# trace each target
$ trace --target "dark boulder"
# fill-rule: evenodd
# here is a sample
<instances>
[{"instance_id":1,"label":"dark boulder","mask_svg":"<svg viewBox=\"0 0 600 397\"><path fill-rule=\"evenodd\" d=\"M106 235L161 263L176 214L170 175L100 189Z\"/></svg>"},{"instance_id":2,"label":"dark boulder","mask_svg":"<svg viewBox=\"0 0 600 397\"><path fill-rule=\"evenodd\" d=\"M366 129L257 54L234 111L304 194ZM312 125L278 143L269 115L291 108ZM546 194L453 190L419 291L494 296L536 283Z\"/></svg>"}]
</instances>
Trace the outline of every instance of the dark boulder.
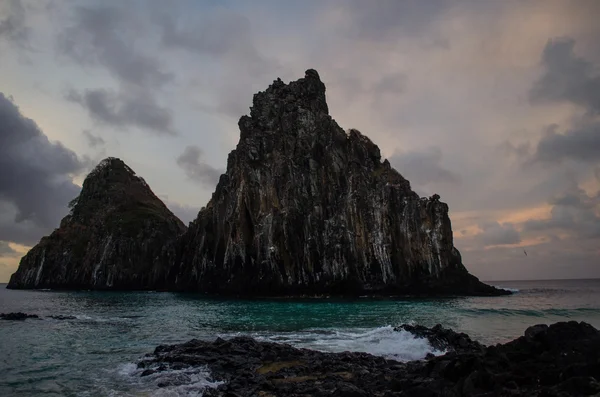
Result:
<instances>
[{"instance_id":1,"label":"dark boulder","mask_svg":"<svg viewBox=\"0 0 600 397\"><path fill-rule=\"evenodd\" d=\"M0 319L5 320L13 320L22 321L31 318L39 319L39 316L34 314L28 314L21 312L15 312L11 313L0 313Z\"/></svg>"},{"instance_id":2,"label":"dark boulder","mask_svg":"<svg viewBox=\"0 0 600 397\"><path fill-rule=\"evenodd\" d=\"M395 331L406 331L411 333L417 337L427 339L433 348L440 351L455 351L459 352L476 351L480 351L485 347L478 342L473 340L466 333L458 333L450 329L444 328L440 323L431 328L419 325L404 324L395 328Z\"/></svg>"},{"instance_id":3,"label":"dark boulder","mask_svg":"<svg viewBox=\"0 0 600 397\"><path fill-rule=\"evenodd\" d=\"M69 315L51 315L47 317L57 320L73 320L77 318L77 317Z\"/></svg>"}]
</instances>

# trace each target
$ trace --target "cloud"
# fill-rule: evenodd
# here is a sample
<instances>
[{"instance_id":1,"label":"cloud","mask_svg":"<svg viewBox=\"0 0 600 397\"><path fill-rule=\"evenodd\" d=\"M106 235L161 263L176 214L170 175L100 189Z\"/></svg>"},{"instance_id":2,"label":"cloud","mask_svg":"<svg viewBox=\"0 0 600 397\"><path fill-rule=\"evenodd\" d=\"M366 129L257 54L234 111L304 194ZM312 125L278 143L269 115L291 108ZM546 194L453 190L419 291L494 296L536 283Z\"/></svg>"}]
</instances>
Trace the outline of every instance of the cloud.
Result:
<instances>
[{"instance_id":1,"label":"cloud","mask_svg":"<svg viewBox=\"0 0 600 397\"><path fill-rule=\"evenodd\" d=\"M345 26L352 33L352 38L366 39L375 41L392 40L400 35L412 37L424 36L424 32L431 33L431 29L448 8L448 2L441 0L433 0L424 2L414 1L405 1L385 0L374 3L369 3L359 0L337 2L336 12L341 14L341 18L345 21Z\"/></svg>"},{"instance_id":2,"label":"cloud","mask_svg":"<svg viewBox=\"0 0 600 397\"><path fill-rule=\"evenodd\" d=\"M72 182L71 178L82 171L85 165L76 154L57 142L50 142L33 120L24 117L11 99L0 93L0 171L0 224L0 240L26 244L30 244L58 225L60 218L66 214L67 203L79 193L80 188Z\"/></svg>"},{"instance_id":3,"label":"cloud","mask_svg":"<svg viewBox=\"0 0 600 397\"><path fill-rule=\"evenodd\" d=\"M102 89L95 89L91 90L85 90L81 93L72 90L67 93L66 97L69 101L80 104L87 110L90 117L101 123L120 128L136 127L148 130L159 135L175 135L172 125L172 118L171 111L158 105L153 97L142 93L138 95L121 92L117 93Z\"/></svg>"},{"instance_id":4,"label":"cloud","mask_svg":"<svg viewBox=\"0 0 600 397\"><path fill-rule=\"evenodd\" d=\"M276 61L268 59L259 52L255 44L249 19L241 14L222 8L218 8L197 19L175 18L171 15L164 15L158 20L162 30L162 44L168 48L177 48L222 60L226 59L233 62L240 62L236 65L254 75L262 75L268 72Z\"/></svg>"},{"instance_id":5,"label":"cloud","mask_svg":"<svg viewBox=\"0 0 600 397\"><path fill-rule=\"evenodd\" d=\"M465 263L470 270L476 270L479 276L485 280L524 280L590 278L600 277L600 268L597 264L599 255L597 241L589 239L548 239L548 241L520 247L497 246L472 251L468 253L469 260ZM527 256L522 252L525 248Z\"/></svg>"},{"instance_id":6,"label":"cloud","mask_svg":"<svg viewBox=\"0 0 600 397\"><path fill-rule=\"evenodd\" d=\"M4 7L0 6L0 39L5 39L10 43L19 47L25 47L27 46L30 34L30 30L26 24L26 15L25 8L20 0L9 0L3 4Z\"/></svg>"},{"instance_id":7,"label":"cloud","mask_svg":"<svg viewBox=\"0 0 600 397\"><path fill-rule=\"evenodd\" d=\"M100 88L80 91L72 90L67 94L67 99L79 104L86 109L90 117L99 122L119 128L125 128L133 126L162 135L175 135L172 123L172 111L159 103L157 91L173 80L173 75L165 70L158 58L152 56L139 45L140 38L150 35L144 13L124 6L101 6L97 7L75 7L70 23L58 37L58 47L62 54L84 66L100 66L108 70L119 83L119 88L117 92Z\"/></svg>"},{"instance_id":8,"label":"cloud","mask_svg":"<svg viewBox=\"0 0 600 397\"><path fill-rule=\"evenodd\" d=\"M104 139L91 133L89 130L85 130L82 132L85 137L87 140L89 145L93 148L100 146L103 146L105 143Z\"/></svg>"},{"instance_id":9,"label":"cloud","mask_svg":"<svg viewBox=\"0 0 600 397\"><path fill-rule=\"evenodd\" d=\"M596 116L600 114L600 68L590 61L574 54L575 40L568 37L549 40L543 51L542 58L543 74L533 85L529 93L531 102L535 104L567 102L580 106L588 113L582 117L574 118L569 128L563 133L558 133L559 126L555 124L548 127L537 145L535 159L544 162L560 162L567 159L579 161L597 161L600 157L600 120Z\"/></svg>"},{"instance_id":10,"label":"cloud","mask_svg":"<svg viewBox=\"0 0 600 397\"><path fill-rule=\"evenodd\" d=\"M177 159L177 163L185 172L188 177L192 180L208 187L215 187L220 177L223 172L201 161L202 151L199 147L192 145L186 147L184 151Z\"/></svg>"},{"instance_id":11,"label":"cloud","mask_svg":"<svg viewBox=\"0 0 600 397\"><path fill-rule=\"evenodd\" d=\"M552 126L548 128L537 145L536 159L543 162L560 162L567 159L571 159L579 161L595 161L600 160L600 121L596 122L591 121L577 124L571 129L562 134L556 132L557 126Z\"/></svg>"},{"instance_id":12,"label":"cloud","mask_svg":"<svg viewBox=\"0 0 600 397\"><path fill-rule=\"evenodd\" d=\"M189 94L198 108L214 114L216 112L237 119L247 112L253 94L262 89L277 77L285 78L292 76L288 67L284 67L276 57L267 56L259 47L262 42L257 41L249 17L231 9L223 7L209 8L205 13L182 16L171 9L161 14L156 13L155 18L160 29L160 50L174 57L184 58L188 55L192 55L194 62L206 65L208 69L216 67L223 78L208 78L203 73L192 79ZM207 96L206 92L215 93Z\"/></svg>"},{"instance_id":13,"label":"cloud","mask_svg":"<svg viewBox=\"0 0 600 397\"><path fill-rule=\"evenodd\" d=\"M14 256L17 252L13 249L12 249L7 241L0 241L0 257L10 256Z\"/></svg>"},{"instance_id":14,"label":"cloud","mask_svg":"<svg viewBox=\"0 0 600 397\"><path fill-rule=\"evenodd\" d=\"M521 238L520 234L512 223L505 223L501 224L497 222L489 222L478 225L482 232L474 236L486 246L509 245L521 243Z\"/></svg>"},{"instance_id":15,"label":"cloud","mask_svg":"<svg viewBox=\"0 0 600 397\"><path fill-rule=\"evenodd\" d=\"M136 12L124 7L116 7L101 6L97 7L77 7L73 13L72 22L62 33L59 38L59 47L63 54L84 65L102 65L110 71L122 82L142 87L155 87L163 85L172 79L172 75L164 70L158 59L143 52L137 42L146 33L141 26L139 19L140 11Z\"/></svg>"},{"instance_id":16,"label":"cloud","mask_svg":"<svg viewBox=\"0 0 600 397\"><path fill-rule=\"evenodd\" d=\"M461 184L461 179L459 175L442 167L441 163L443 155L440 149L435 146L425 151L419 152L414 151L410 152L403 152L397 151L388 159L394 168L395 168L414 185L443 184Z\"/></svg>"},{"instance_id":17,"label":"cloud","mask_svg":"<svg viewBox=\"0 0 600 397\"><path fill-rule=\"evenodd\" d=\"M546 232L554 230L566 232L569 232L572 238L584 239L600 237L600 191L595 195L590 196L583 189L576 188L550 200L549 202L552 206L550 219L530 220L524 223L524 231L531 231Z\"/></svg>"},{"instance_id":18,"label":"cloud","mask_svg":"<svg viewBox=\"0 0 600 397\"><path fill-rule=\"evenodd\" d=\"M600 74L597 67L591 62L574 54L575 39L566 37L551 40L547 43L542 55L542 64L544 68L544 73L534 84L530 92L530 98L534 103L555 102L571 102L584 107L594 114L600 113Z\"/></svg>"}]
</instances>

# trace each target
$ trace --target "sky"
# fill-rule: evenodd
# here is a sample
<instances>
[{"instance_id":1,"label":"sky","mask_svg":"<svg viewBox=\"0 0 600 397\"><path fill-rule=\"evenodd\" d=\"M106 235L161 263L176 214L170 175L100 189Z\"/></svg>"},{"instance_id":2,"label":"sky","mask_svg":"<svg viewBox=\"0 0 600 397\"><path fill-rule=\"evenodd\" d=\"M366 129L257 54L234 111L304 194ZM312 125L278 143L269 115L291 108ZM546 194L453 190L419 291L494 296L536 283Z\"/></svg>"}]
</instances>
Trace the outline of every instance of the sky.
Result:
<instances>
[{"instance_id":1,"label":"sky","mask_svg":"<svg viewBox=\"0 0 600 397\"><path fill-rule=\"evenodd\" d=\"M415 0L199 1L124 1L1 0L0 5L0 282L6 282L27 250L55 228L68 211L67 203L78 194L85 175L106 156L121 158L149 183L155 193L187 224L208 201L239 137L238 119L249 112L253 94L264 89L278 77L287 82L303 77L305 69L316 68L326 86L330 113L343 129L355 128L370 137L420 196L437 193L449 206L456 245L468 270L483 280L578 278L600 277L600 26L600 0L419 1Z\"/></svg>"}]
</instances>

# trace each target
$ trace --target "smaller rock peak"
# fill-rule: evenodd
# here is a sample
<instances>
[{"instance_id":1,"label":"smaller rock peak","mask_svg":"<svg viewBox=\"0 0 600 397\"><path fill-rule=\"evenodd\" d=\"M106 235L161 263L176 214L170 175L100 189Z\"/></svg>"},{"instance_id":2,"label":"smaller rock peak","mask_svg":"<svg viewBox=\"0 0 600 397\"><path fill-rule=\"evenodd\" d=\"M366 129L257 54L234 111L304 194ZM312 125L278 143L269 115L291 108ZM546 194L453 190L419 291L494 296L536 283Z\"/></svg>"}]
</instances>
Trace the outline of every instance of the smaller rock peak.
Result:
<instances>
[{"instance_id":1,"label":"smaller rock peak","mask_svg":"<svg viewBox=\"0 0 600 397\"><path fill-rule=\"evenodd\" d=\"M96 172L99 173L103 171L111 169L120 170L125 170L135 175L135 172L129 167L125 163L125 162L118 158L114 157L107 157L100 162L92 171L90 175Z\"/></svg>"},{"instance_id":2,"label":"smaller rock peak","mask_svg":"<svg viewBox=\"0 0 600 397\"><path fill-rule=\"evenodd\" d=\"M145 181L141 178L121 159L113 157L107 157L98 164L87 176L84 181L83 186L84 190L88 190L93 186L97 187L106 185L112 187L117 184L127 184L140 182L145 185L146 185Z\"/></svg>"},{"instance_id":3,"label":"smaller rock peak","mask_svg":"<svg viewBox=\"0 0 600 397\"><path fill-rule=\"evenodd\" d=\"M318 72L314 69L309 69L305 71L305 78L311 78L320 81L320 77Z\"/></svg>"}]
</instances>

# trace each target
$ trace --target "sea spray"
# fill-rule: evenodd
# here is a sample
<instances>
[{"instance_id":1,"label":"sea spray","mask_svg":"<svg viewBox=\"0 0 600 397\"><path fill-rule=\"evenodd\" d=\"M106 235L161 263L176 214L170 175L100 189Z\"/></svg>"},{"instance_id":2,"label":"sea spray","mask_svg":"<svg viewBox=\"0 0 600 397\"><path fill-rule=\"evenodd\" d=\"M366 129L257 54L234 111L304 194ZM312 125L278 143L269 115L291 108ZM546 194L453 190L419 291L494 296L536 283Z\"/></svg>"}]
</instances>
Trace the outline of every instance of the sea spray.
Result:
<instances>
[{"instance_id":1,"label":"sea spray","mask_svg":"<svg viewBox=\"0 0 600 397\"><path fill-rule=\"evenodd\" d=\"M202 396L204 391L209 388L215 388L222 384L223 381L213 380L207 367L203 366L178 369L171 368L157 372L146 368L138 368L138 364L128 363L119 368L118 374L130 383L135 383L139 391L147 391L149 396L158 397L198 397Z\"/></svg>"},{"instance_id":2,"label":"sea spray","mask_svg":"<svg viewBox=\"0 0 600 397\"><path fill-rule=\"evenodd\" d=\"M327 352L339 352L348 351L363 352L401 361L406 361L423 359L429 354L439 355L444 353L433 348L426 339L418 338L406 331L395 331L391 325L374 328L334 329L311 329L294 332L270 334L252 333L251 335L258 340L281 343L287 343L300 348L307 348Z\"/></svg>"}]
</instances>

